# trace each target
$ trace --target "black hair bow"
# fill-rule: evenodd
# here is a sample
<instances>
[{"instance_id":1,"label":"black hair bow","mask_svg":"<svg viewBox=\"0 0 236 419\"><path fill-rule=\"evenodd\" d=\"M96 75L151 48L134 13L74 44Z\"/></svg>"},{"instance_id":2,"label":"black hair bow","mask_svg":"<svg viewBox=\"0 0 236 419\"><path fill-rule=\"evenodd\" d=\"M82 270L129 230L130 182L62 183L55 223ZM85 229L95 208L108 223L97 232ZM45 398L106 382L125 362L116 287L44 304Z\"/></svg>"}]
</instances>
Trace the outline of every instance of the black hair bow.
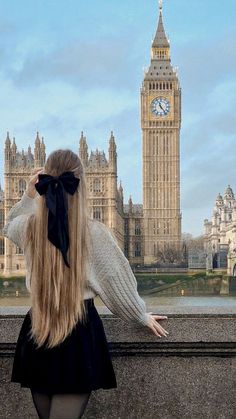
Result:
<instances>
[{"instance_id":1,"label":"black hair bow","mask_svg":"<svg viewBox=\"0 0 236 419\"><path fill-rule=\"evenodd\" d=\"M79 185L80 179L74 176L74 173L70 171L66 171L59 176L52 176L48 174L38 174L38 182L34 185L40 195L46 194L46 205L49 209L48 216L48 238L61 252L65 263L67 267L70 267L67 258L67 252L69 245L68 211L68 198L65 192L67 192L73 195Z\"/></svg>"}]
</instances>

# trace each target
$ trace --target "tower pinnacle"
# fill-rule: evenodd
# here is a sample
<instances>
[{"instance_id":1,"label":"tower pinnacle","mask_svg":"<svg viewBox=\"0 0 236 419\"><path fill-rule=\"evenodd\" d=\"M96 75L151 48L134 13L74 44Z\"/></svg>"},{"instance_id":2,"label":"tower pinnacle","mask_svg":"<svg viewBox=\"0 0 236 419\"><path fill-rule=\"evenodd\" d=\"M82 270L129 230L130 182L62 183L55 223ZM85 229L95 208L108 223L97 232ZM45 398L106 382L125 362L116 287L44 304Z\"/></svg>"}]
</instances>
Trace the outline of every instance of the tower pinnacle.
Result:
<instances>
[{"instance_id":1,"label":"tower pinnacle","mask_svg":"<svg viewBox=\"0 0 236 419\"><path fill-rule=\"evenodd\" d=\"M159 0L159 18L158 25L155 37L152 44L152 47L167 48L171 47L170 46L169 41L167 38L164 27L162 15L162 0Z\"/></svg>"},{"instance_id":2,"label":"tower pinnacle","mask_svg":"<svg viewBox=\"0 0 236 419\"><path fill-rule=\"evenodd\" d=\"M151 53L152 59L165 60L170 60L170 44L165 32L163 21L162 12L163 3L162 0L159 0L159 17L158 24L156 32L154 39L152 43L152 49Z\"/></svg>"}]
</instances>

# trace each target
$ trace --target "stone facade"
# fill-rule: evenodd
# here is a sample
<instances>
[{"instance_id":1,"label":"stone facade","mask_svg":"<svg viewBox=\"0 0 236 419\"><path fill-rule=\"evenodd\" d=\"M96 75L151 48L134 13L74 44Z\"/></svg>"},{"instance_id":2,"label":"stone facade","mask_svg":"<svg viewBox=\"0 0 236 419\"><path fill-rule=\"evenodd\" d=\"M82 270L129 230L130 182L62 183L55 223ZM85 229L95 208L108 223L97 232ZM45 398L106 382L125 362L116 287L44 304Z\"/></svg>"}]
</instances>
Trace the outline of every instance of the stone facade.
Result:
<instances>
[{"instance_id":1,"label":"stone facade","mask_svg":"<svg viewBox=\"0 0 236 419\"><path fill-rule=\"evenodd\" d=\"M181 91L176 71L172 67L170 57L170 45L165 33L162 17L162 5L160 4L158 27L151 51L151 63L149 69L145 74L141 89L141 124L143 136L143 204L133 204L131 195L128 204L124 204L122 185L117 186L117 155L115 138L112 131L109 141L108 159L104 152L97 149L89 154L86 137L81 133L78 153L84 165L86 173L90 214L91 218L97 218L113 230L119 245L124 252L131 265L148 265L156 262L156 256L159 248L168 245L179 245L181 238L179 139L181 119ZM0 274L7 276L24 273L24 259L22 251L7 239L1 236L1 230L9 210L21 197L34 167L40 167L44 165L46 157L44 140L37 134L35 141L33 155L29 146L27 151L18 152L15 139L7 135L4 152L5 156L4 171L5 190L0 189Z\"/></svg>"},{"instance_id":2,"label":"stone facade","mask_svg":"<svg viewBox=\"0 0 236 419\"><path fill-rule=\"evenodd\" d=\"M222 268L227 268L227 274L236 276L236 200L232 189L229 184L223 196L219 193L216 199L212 215L211 221L207 219L204 220L204 242L207 259L207 269Z\"/></svg>"}]
</instances>

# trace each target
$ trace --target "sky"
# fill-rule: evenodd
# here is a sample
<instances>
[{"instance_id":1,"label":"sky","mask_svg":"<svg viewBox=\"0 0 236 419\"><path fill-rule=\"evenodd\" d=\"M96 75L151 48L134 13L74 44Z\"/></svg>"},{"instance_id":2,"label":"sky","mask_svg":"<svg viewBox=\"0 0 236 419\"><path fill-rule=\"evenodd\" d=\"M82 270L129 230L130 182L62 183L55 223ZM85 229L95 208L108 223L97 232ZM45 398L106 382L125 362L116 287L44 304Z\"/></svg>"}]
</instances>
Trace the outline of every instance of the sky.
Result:
<instances>
[{"instance_id":1,"label":"sky","mask_svg":"<svg viewBox=\"0 0 236 419\"><path fill-rule=\"evenodd\" d=\"M142 136L140 118L140 90L145 68L149 66L151 42L155 35L158 19L158 0L94 0L85 2L80 0L0 0L0 181L4 189L3 159L6 131L10 131L10 138L15 137L18 151L27 150L29 144L33 149L37 130L44 139L47 155L56 148L69 148L78 153L80 133L84 131L90 151L95 149L104 150L107 156L110 133L113 129L117 146L118 162L118 185L121 179L124 190L124 200L127 204L130 194L134 203L142 203ZM182 92L182 118L180 150L182 231L197 236L203 233L204 218L210 218L216 197L219 192L223 193L229 183L236 194L236 172L235 155L236 133L236 1L232 0L225 2L210 0L163 0L163 15L164 25L171 44L171 64L177 66Z\"/></svg>"}]
</instances>

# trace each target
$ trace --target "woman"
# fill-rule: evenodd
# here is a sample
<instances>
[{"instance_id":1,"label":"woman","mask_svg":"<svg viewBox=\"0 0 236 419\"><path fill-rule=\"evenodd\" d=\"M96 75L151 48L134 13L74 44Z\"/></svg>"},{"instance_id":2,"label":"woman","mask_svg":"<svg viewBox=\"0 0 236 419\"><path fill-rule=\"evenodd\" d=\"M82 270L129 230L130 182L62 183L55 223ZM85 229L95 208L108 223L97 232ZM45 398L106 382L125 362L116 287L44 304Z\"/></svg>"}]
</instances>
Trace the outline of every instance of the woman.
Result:
<instances>
[{"instance_id":1,"label":"woman","mask_svg":"<svg viewBox=\"0 0 236 419\"><path fill-rule=\"evenodd\" d=\"M103 324L94 304L94 298L97 294L110 310L124 320L149 327L155 335L160 337L169 333L156 321L168 317L146 313L145 303L137 293L137 283L129 264L110 229L100 222L89 218L87 210L87 199L85 175L83 165L78 155L68 149L59 149L49 155L43 169L34 172L22 197L9 211L3 233L7 237L24 251L26 267L26 284L31 296L31 307L25 317L18 337L13 365L11 381L21 383L21 387L30 388L34 404L40 419L72 419L82 417L92 390L116 388L117 384Z\"/></svg>"}]
</instances>

